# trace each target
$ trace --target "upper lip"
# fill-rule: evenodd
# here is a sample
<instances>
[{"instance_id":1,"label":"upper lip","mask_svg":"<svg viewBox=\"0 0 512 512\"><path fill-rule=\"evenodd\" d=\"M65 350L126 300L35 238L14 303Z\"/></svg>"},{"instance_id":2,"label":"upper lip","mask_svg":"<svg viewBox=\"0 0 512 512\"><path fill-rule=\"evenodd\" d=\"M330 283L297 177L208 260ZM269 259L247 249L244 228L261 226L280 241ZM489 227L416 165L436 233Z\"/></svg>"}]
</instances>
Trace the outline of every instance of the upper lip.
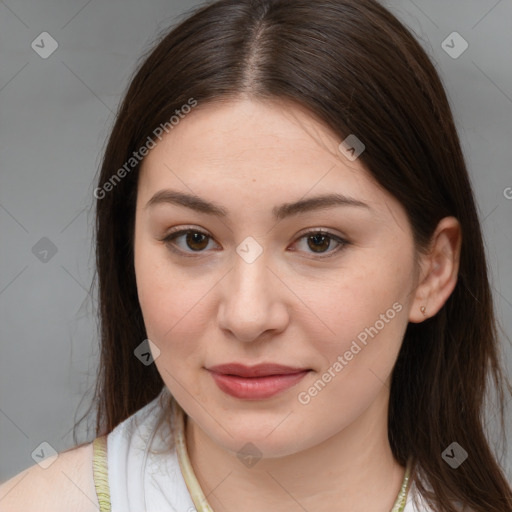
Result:
<instances>
[{"instance_id":1,"label":"upper lip","mask_svg":"<svg viewBox=\"0 0 512 512\"><path fill-rule=\"evenodd\" d=\"M274 375L280 375L297 373L309 370L306 368L301 368L291 367L283 365L271 363L265 363L252 366L248 366L238 363L230 363L217 365L207 368L209 370L213 372L244 377L256 377Z\"/></svg>"}]
</instances>

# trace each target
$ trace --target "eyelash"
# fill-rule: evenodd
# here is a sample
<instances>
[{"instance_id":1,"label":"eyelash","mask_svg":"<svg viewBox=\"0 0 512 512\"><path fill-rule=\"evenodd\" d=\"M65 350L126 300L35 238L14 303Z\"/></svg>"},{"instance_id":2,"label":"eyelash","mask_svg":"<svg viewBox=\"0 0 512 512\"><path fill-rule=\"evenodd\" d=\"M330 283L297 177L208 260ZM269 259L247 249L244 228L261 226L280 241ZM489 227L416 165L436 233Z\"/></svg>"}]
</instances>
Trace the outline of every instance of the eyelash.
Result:
<instances>
[{"instance_id":1,"label":"eyelash","mask_svg":"<svg viewBox=\"0 0 512 512\"><path fill-rule=\"evenodd\" d=\"M192 228L187 228L185 229L180 229L172 231L159 241L166 243L165 244L168 248L175 253L185 257L199 257L204 250L200 251L195 251L196 255L188 254L184 251L175 247L174 240L184 235L191 233L196 233L205 236L212 240L212 237L206 233L198 229ZM327 255L314 256L314 259L324 259L329 258L338 253L351 243L348 241L328 231L320 229L310 231L303 234L296 240L299 240L314 235L326 236L331 239L340 244L336 249L327 253L322 253Z\"/></svg>"}]
</instances>

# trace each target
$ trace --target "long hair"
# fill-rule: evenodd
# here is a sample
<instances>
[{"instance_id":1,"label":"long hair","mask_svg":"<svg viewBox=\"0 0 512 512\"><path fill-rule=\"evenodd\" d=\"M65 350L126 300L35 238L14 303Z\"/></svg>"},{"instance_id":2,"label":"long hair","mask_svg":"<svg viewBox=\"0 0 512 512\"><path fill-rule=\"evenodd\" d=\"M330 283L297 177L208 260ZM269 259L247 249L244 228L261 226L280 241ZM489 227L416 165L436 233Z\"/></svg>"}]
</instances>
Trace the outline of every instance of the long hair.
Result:
<instances>
[{"instance_id":1,"label":"long hair","mask_svg":"<svg viewBox=\"0 0 512 512\"><path fill-rule=\"evenodd\" d=\"M154 364L145 367L134 355L134 351L147 337L136 290L133 243L139 163L129 159L192 98L199 104L246 95L259 99L284 99L304 108L341 138L354 134L367 146L359 159L374 179L403 205L411 224L418 253L425 250L441 217L456 216L463 231L457 286L439 313L421 323L408 325L392 376L388 419L389 441L396 460L404 466L409 456L414 462L413 476L420 492L436 512L455 512L457 500L475 512L512 512L512 491L485 435L484 408L490 385L497 393L498 415L504 435L504 402L511 388L501 368L498 333L481 230L474 197L449 103L436 69L412 34L389 12L374 0L222 0L198 7L163 36L140 63L121 104L107 144L96 189L96 245L101 347L99 372L95 392L97 410L96 435L103 435L156 397L165 385ZM455 470L444 461L442 454L454 441L468 452L468 458Z\"/></svg>"}]
</instances>

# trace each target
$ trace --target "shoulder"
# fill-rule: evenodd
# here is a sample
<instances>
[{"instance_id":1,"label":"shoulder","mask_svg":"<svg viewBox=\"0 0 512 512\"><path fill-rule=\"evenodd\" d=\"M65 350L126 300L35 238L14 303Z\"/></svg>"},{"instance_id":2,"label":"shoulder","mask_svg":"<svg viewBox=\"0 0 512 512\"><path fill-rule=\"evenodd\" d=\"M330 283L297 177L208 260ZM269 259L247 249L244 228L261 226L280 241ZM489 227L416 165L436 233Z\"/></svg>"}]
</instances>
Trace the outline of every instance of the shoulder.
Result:
<instances>
[{"instance_id":1,"label":"shoulder","mask_svg":"<svg viewBox=\"0 0 512 512\"><path fill-rule=\"evenodd\" d=\"M99 506L94 484L92 465L93 448L92 443L86 443L60 453L51 465L45 469L36 464L32 466L0 485L0 511L5 512L30 512L34 511L43 512L49 511L56 512L73 510L75 512L98 512Z\"/></svg>"}]
</instances>

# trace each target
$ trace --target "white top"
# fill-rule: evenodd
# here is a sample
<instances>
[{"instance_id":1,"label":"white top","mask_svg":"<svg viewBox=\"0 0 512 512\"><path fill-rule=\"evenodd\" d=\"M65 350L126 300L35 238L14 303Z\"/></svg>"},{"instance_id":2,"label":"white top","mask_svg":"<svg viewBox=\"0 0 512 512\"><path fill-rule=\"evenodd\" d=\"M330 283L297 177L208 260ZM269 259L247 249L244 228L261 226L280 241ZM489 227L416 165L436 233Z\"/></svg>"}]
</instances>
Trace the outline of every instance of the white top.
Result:
<instances>
[{"instance_id":1,"label":"white top","mask_svg":"<svg viewBox=\"0 0 512 512\"><path fill-rule=\"evenodd\" d=\"M117 426L107 437L108 476L110 493L111 512L125 512L129 511L146 512L195 512L194 504L182 474L170 424L163 415L164 409L163 405L171 398L165 385L161 393L152 401ZM418 509L413 506L412 497L417 489L412 481L403 512L434 512L425 505Z\"/></svg>"},{"instance_id":2,"label":"white top","mask_svg":"<svg viewBox=\"0 0 512 512\"><path fill-rule=\"evenodd\" d=\"M165 386L162 392L152 401L117 426L107 437L108 476L110 492L111 512L143 511L148 512L195 512L195 507L181 472L169 422L163 422L161 428L157 430L157 423L162 418L163 402L169 395ZM153 435L152 443L149 442Z\"/></svg>"}]
</instances>

